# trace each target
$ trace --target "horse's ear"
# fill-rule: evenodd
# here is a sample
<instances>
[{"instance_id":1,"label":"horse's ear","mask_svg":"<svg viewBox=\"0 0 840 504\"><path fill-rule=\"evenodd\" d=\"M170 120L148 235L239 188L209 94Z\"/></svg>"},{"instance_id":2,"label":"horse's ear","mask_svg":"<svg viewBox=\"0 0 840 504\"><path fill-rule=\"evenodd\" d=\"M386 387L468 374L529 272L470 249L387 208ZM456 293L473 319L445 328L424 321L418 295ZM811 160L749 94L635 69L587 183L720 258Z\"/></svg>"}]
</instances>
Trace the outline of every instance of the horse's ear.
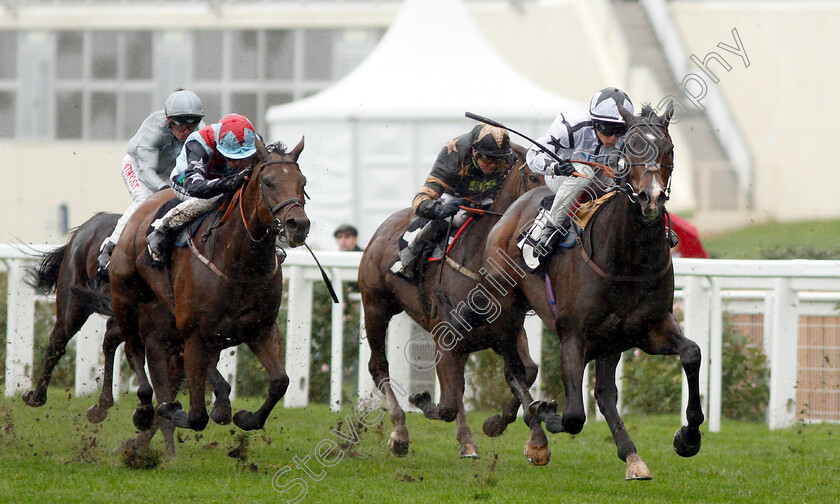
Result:
<instances>
[{"instance_id":1,"label":"horse's ear","mask_svg":"<svg viewBox=\"0 0 840 504\"><path fill-rule=\"evenodd\" d=\"M266 160L269 156L269 154L263 142L260 138L256 138L255 144L256 146L257 151L261 159Z\"/></svg>"},{"instance_id":2,"label":"horse's ear","mask_svg":"<svg viewBox=\"0 0 840 504\"><path fill-rule=\"evenodd\" d=\"M665 128L668 128L671 120L675 112L674 101L668 101L665 111L661 117L662 123Z\"/></svg>"},{"instance_id":3,"label":"horse's ear","mask_svg":"<svg viewBox=\"0 0 840 504\"><path fill-rule=\"evenodd\" d=\"M623 106L619 105L618 108L619 112L624 120L626 125L630 125L634 118L633 114L626 110Z\"/></svg>"},{"instance_id":4,"label":"horse's ear","mask_svg":"<svg viewBox=\"0 0 840 504\"><path fill-rule=\"evenodd\" d=\"M296 162L304 147L304 137L303 135L301 139L299 142L292 150L289 154Z\"/></svg>"}]
</instances>

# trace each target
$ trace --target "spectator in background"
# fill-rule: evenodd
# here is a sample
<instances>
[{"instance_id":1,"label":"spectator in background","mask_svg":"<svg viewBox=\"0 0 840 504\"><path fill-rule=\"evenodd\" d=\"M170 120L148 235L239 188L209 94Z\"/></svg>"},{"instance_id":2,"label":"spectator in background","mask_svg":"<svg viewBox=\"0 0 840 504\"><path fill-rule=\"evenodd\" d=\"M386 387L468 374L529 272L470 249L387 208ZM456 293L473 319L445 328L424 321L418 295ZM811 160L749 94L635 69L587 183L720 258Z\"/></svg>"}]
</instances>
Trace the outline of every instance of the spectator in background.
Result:
<instances>
[{"instance_id":1,"label":"spectator in background","mask_svg":"<svg viewBox=\"0 0 840 504\"><path fill-rule=\"evenodd\" d=\"M349 224L341 224L334 232L334 237L340 251L363 251L358 245L358 230L353 226Z\"/></svg>"}]
</instances>

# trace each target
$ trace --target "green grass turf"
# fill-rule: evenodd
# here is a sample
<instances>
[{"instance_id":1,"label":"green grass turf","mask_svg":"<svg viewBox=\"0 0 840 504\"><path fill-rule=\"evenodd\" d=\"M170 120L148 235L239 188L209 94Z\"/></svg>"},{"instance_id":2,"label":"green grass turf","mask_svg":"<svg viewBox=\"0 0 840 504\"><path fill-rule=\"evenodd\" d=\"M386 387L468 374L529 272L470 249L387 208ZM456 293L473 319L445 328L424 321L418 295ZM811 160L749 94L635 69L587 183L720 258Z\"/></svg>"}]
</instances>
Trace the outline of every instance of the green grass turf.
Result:
<instances>
[{"instance_id":1,"label":"green grass turf","mask_svg":"<svg viewBox=\"0 0 840 504\"><path fill-rule=\"evenodd\" d=\"M761 259L763 250L794 247L826 251L840 251L840 219L834 220L819 220L781 223L777 222L759 224L733 231L700 237L704 246L711 256L718 259Z\"/></svg>"},{"instance_id":2,"label":"green grass turf","mask_svg":"<svg viewBox=\"0 0 840 504\"><path fill-rule=\"evenodd\" d=\"M705 433L700 454L685 460L674 453L671 439L680 422L677 416L625 417L630 434L653 474L653 481L624 481L624 464L618 459L608 427L602 422L589 422L580 435L549 434L553 460L545 467L531 467L522 454L528 430L520 420L499 438L489 439L480 432L486 412L471 412L467 415L482 457L477 460L459 459L453 424L433 422L417 414L406 414L412 442L408 457L396 458L385 447L391 428L387 415L360 434L359 444L331 454L334 465L324 468L314 458L319 442L337 438L331 431L353 409L346 407L339 416L322 405L290 410L277 407L263 430L244 434L248 447L235 459L229 453L241 444L243 433L235 427L210 424L202 434L179 429L175 460L164 457L155 469L129 469L123 465L121 442L135 433L131 420L135 397L124 397L101 425L90 425L84 415L93 398L70 398L67 392L53 388L49 402L38 410L25 406L19 398L0 400L0 502L28 503L77 502L191 502L214 503L294 502L302 487L290 483L298 477L307 483L301 503L480 502L505 503L532 502L595 503L756 502L837 503L840 490L840 425L803 425L772 432L763 424L724 421L720 433ZM306 458L318 481L295 468L294 457ZM258 400L234 400L234 407L256 408ZM157 436L151 446L163 452L163 441ZM272 488L272 479L278 489L290 484L286 494ZM286 465L292 470L274 477Z\"/></svg>"}]
</instances>

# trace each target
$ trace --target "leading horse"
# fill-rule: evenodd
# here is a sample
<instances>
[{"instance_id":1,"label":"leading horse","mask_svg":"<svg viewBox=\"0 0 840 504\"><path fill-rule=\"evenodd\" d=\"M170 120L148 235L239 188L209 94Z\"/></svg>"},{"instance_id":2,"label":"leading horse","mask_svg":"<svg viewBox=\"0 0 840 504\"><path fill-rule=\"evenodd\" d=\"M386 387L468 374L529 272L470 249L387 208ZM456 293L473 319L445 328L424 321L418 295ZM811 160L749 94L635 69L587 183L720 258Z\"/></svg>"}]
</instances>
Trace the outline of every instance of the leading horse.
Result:
<instances>
[{"instance_id":1,"label":"leading horse","mask_svg":"<svg viewBox=\"0 0 840 504\"><path fill-rule=\"evenodd\" d=\"M489 230L498 221L499 217L517 198L531 189L544 184L543 177L532 173L524 163L525 149L514 145L519 158L508 174L493 203L485 214L468 225L448 252L446 259L429 265L423 276L413 283L391 273L389 268L399 253L398 241L416 215L409 207L392 215L377 229L365 250L359 266L359 286L363 303L366 338L371 349L369 370L376 385L386 398L394 428L388 443L394 455L403 456L408 452L409 436L404 413L393 390L401 384L391 383L386 352L386 330L391 318L403 311L434 336L436 348L436 369L441 388L440 404L434 404L427 392L411 396L409 400L421 409L429 419L457 420L457 435L461 457L477 457L478 453L466 420L463 403L465 365L471 352L491 348L505 357L506 367L515 366L530 387L536 376L537 368L528 355L527 342L521 321L512 324L508 316L502 316L488 328L480 329L463 338L456 336L453 343L451 333L443 335L451 326L445 322L445 309L434 310L443 298L462 300L472 296L479 280L480 254ZM536 464L547 463L550 455L545 434L537 421L532 423L531 436L526 447L526 455ZM489 418L484 425L485 434L498 437L514 419L520 404L515 397L502 414ZM516 338L498 337L513 333Z\"/></svg>"},{"instance_id":2,"label":"leading horse","mask_svg":"<svg viewBox=\"0 0 840 504\"><path fill-rule=\"evenodd\" d=\"M657 116L650 106L645 106L638 117L621 110L628 128L625 140L623 173L619 174L616 194L591 218L577 247L554 256L541 273L524 275L512 295L502 298L503 310L525 303L533 308L547 326L554 329L562 344L561 353L565 399L562 416L556 414L556 403L535 401L529 405L529 411L544 421L551 432L579 433L585 421L582 380L585 365L592 360L596 361L596 401L612 432L620 459L626 462L625 479L651 479L650 471L639 456L616 408L615 370L622 351L636 347L655 355L679 355L688 383L689 398L686 413L688 425L678 430L674 438L674 448L680 456L691 457L699 451L701 440L699 427L705 419L700 406L699 381L701 354L698 345L684 337L673 313L674 277L666 231L664 206L668 196L673 165L673 145L668 130L674 104L669 104L662 116ZM530 192L514 204L490 233L484 252L485 259L503 264L521 259L517 241L521 232L530 226L542 200L550 191ZM547 285L557 298L554 308L547 293Z\"/></svg>"},{"instance_id":3,"label":"leading horse","mask_svg":"<svg viewBox=\"0 0 840 504\"><path fill-rule=\"evenodd\" d=\"M158 413L181 427L202 431L209 420L203 397L208 365L215 364L221 350L245 342L269 373L268 396L257 412L239 411L233 417L234 424L245 430L259 429L288 387L289 379L282 367L280 340L276 319L282 296L282 275L274 239L282 233L292 247L303 244L311 225L304 210L304 178L297 161L304 146L303 138L289 153L280 142L266 148L258 141L256 167L229 204L230 218L217 227L212 218L205 219L197 231L210 237L205 241L172 251L171 267L161 269L152 267L147 256L145 234L158 209L172 194L155 194L132 216L112 256L111 269L111 291L115 316L126 339L126 347L143 348L138 332L138 307L141 302L157 299L171 311L184 344L184 366L190 393L190 406L188 415L168 396L169 386L164 366L167 350L159 345L146 345L150 374L159 403ZM138 374L140 406L134 423L141 429L149 425L152 388L143 374ZM135 369L143 369L143 354L135 351Z\"/></svg>"}]
</instances>

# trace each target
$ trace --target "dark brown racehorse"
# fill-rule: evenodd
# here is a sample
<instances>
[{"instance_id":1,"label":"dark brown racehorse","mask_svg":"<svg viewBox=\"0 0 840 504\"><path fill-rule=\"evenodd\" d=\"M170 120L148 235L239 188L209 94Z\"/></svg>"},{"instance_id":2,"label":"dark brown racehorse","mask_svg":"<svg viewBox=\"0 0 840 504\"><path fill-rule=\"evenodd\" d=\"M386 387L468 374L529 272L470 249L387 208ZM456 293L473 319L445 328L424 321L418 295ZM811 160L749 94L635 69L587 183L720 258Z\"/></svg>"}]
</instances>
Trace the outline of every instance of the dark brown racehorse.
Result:
<instances>
[{"instance_id":1,"label":"dark brown racehorse","mask_svg":"<svg viewBox=\"0 0 840 504\"><path fill-rule=\"evenodd\" d=\"M114 402L112 393L114 358L117 347L124 341L112 313L108 285L92 285L97 265L99 246L113 230L120 215L111 213L98 213L74 230L66 244L43 254L38 267L30 272L29 284L42 293L56 292L56 321L44 354L43 369L35 388L23 394L23 399L28 405L36 407L45 404L52 372L65 352L66 346L93 313L108 316L103 343L103 351L105 358L102 390L98 402L88 410L87 419L94 423L103 421ZM142 335L161 335L169 340L177 333L171 313L156 302L140 305L139 323ZM215 419L221 422L230 419L229 386L214 367L208 377L217 395ZM183 366L177 358L170 361L168 370L174 393L183 381ZM173 426L163 421L161 426L170 456L174 455Z\"/></svg>"},{"instance_id":2,"label":"dark brown racehorse","mask_svg":"<svg viewBox=\"0 0 840 504\"><path fill-rule=\"evenodd\" d=\"M429 266L422 278L413 283L391 273L389 268L398 254L398 241L412 220L417 218L410 207L393 214L378 228L365 250L359 266L359 285L363 302L366 337L371 349L369 370L376 385L386 397L394 427L388 444L395 455L403 456L408 452L409 438L404 413L397 400L389 376L389 365L386 354L386 330L391 318L402 311L435 336L437 358L436 369L441 387L441 401L434 405L428 392L414 395L410 399L429 419L457 420L457 436L461 457L477 457L478 453L465 417L463 402L465 365L470 353L489 348L504 356L507 375L513 367L529 387L536 377L537 367L530 358L521 319L512 324L506 314L487 326L461 338L446 330L445 311L449 308L437 309L442 293L455 302L467 299L476 287L482 265L480 254L490 228L499 220L498 216L526 191L544 184L544 178L529 171L524 163L525 150L515 145L519 159L506 178L487 214L470 224L449 251L444 267L437 263ZM535 463L546 464L550 456L545 435L539 421L534 421L525 454ZM515 397L502 414L489 418L483 426L489 436L499 436L515 418L520 402Z\"/></svg>"},{"instance_id":3,"label":"dark brown racehorse","mask_svg":"<svg viewBox=\"0 0 840 504\"><path fill-rule=\"evenodd\" d=\"M544 421L551 432L579 433L583 426L585 415L581 386L585 363L596 360L596 400L612 431L620 459L626 462L626 479L650 479L650 472L637 453L616 408L615 370L621 352L636 347L650 354L679 355L688 380L689 399L686 414L689 424L678 430L674 438L674 449L682 456L692 456L699 451L701 440L699 428L704 419L700 404L698 375L701 359L699 346L684 337L673 314L674 276L666 234L664 211L673 165L673 145L667 130L674 110L671 104L660 117L647 105L638 118L622 111L628 126L624 147L625 167L619 181L620 192L611 198L591 220L582 238L582 245L554 256L547 268L547 275L530 274L521 280L513 294L502 299L502 310L514 309L523 303L532 307L548 327L555 330L562 344L561 357L565 395L562 417L556 414L556 404L536 401L528 409ZM490 233L484 255L502 265L504 255L515 261L521 256L516 243L521 230L527 229L536 215L540 202L549 192L540 190L528 194L515 203ZM546 287L547 279L556 297L556 308L552 309Z\"/></svg>"},{"instance_id":4,"label":"dark brown racehorse","mask_svg":"<svg viewBox=\"0 0 840 504\"><path fill-rule=\"evenodd\" d=\"M280 340L275 321L281 301L282 281L280 262L275 250L275 238L282 232L291 246L302 245L311 226L303 208L305 179L297 162L304 145L302 140L290 153L281 143L266 148L258 141L259 159L252 173L230 205L230 217L214 230L207 241L195 243L189 248L173 250L171 268L157 269L149 266L146 250L145 232L158 209L172 194L154 194L130 219L112 257L111 270L111 291L115 315L126 340L126 347L142 347L138 332L138 308L141 302L157 299L172 311L184 345L184 365L190 393L189 415L170 396L165 369L166 349L156 345L146 345L151 377L159 403L159 415L172 419L177 426L200 430L209 422L204 400L204 386L208 365L215 364L221 350L245 342L268 372L270 380L267 399L257 412L239 411L232 420L243 430L260 429L273 408L286 391L288 378L282 367ZM139 410L147 414L151 406L151 385L140 375ZM215 220L211 216L199 228L198 233L205 233ZM135 370L143 367L142 352L135 352ZM149 423L143 420L138 427L146 427Z\"/></svg>"}]
</instances>

